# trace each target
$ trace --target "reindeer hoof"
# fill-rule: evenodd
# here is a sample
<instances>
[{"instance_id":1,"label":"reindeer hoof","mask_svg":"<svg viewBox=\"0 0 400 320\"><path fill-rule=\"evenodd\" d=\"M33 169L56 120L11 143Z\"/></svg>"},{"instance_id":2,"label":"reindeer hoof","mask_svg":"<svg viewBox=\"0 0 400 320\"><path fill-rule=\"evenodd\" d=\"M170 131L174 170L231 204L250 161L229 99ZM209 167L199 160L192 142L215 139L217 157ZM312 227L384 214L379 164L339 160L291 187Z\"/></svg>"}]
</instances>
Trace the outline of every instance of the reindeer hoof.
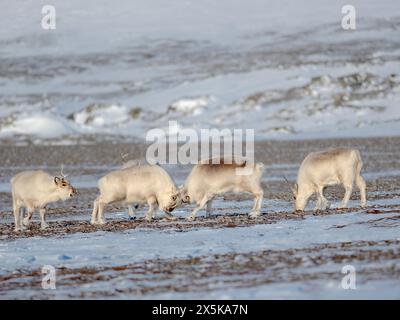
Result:
<instances>
[{"instance_id":1,"label":"reindeer hoof","mask_svg":"<svg viewBox=\"0 0 400 320\"><path fill-rule=\"evenodd\" d=\"M360 207L364 209L367 207L367 203L361 203Z\"/></svg>"},{"instance_id":2,"label":"reindeer hoof","mask_svg":"<svg viewBox=\"0 0 400 320\"><path fill-rule=\"evenodd\" d=\"M261 216L260 212L258 211L253 211L249 213L249 217L253 218L257 218L257 217Z\"/></svg>"},{"instance_id":3,"label":"reindeer hoof","mask_svg":"<svg viewBox=\"0 0 400 320\"><path fill-rule=\"evenodd\" d=\"M331 202L327 201L323 203L321 207L323 211L324 210L330 209L331 205Z\"/></svg>"},{"instance_id":4,"label":"reindeer hoof","mask_svg":"<svg viewBox=\"0 0 400 320\"><path fill-rule=\"evenodd\" d=\"M95 226L98 225L105 225L106 223L106 221L104 220L91 220L91 221L90 223Z\"/></svg>"},{"instance_id":5,"label":"reindeer hoof","mask_svg":"<svg viewBox=\"0 0 400 320\"><path fill-rule=\"evenodd\" d=\"M28 227L30 224L30 220L28 218L24 218L23 221L22 220L24 226Z\"/></svg>"},{"instance_id":6,"label":"reindeer hoof","mask_svg":"<svg viewBox=\"0 0 400 320\"><path fill-rule=\"evenodd\" d=\"M42 222L41 226L41 230L44 230L48 228L50 226L46 223L43 224Z\"/></svg>"}]
</instances>

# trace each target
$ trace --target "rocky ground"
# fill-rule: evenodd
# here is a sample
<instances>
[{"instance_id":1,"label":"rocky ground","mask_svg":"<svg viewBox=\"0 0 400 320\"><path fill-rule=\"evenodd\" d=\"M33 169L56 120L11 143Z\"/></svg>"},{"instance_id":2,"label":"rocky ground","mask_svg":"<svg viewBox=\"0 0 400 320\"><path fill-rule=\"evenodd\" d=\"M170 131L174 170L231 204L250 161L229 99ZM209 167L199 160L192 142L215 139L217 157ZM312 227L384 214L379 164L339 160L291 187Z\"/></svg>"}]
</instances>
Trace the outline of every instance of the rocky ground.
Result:
<instances>
[{"instance_id":1,"label":"rocky ground","mask_svg":"<svg viewBox=\"0 0 400 320\"><path fill-rule=\"evenodd\" d=\"M128 220L124 206L114 206L107 209L109 222L105 226L95 227L89 224L92 202L97 192L96 181L102 174L122 164L120 153L128 153L131 159L144 159L145 145L134 144L108 143L80 146L0 146L0 242L5 251L12 242L32 237L32 241L41 237L55 239L75 234L118 233L137 230L155 230L177 232L191 232L202 229L248 228L252 226L275 224L287 221L305 221L310 217L336 216L357 213L372 215L368 221L352 223L368 228L385 228L389 230L387 238L373 241L369 239L344 242L339 241L299 248L227 253L185 258L162 258L155 260L149 259L136 263L117 264L109 266L93 265L83 268L58 266L58 287L69 288L63 297L80 298L163 297L165 293L175 292L177 297L189 291L196 297L206 297L201 292L216 293L221 290L265 287L269 284L307 282L337 277L327 266L334 264L363 262L364 267L358 271L363 281L383 280L397 282L400 277L400 240L393 236L400 228L400 138L378 138L372 139L319 140L307 141L268 141L256 142L256 161L261 161L267 166L262 183L266 193L261 217L252 220L247 216L252 200L248 195L227 194L217 202L211 218L206 218L201 214L195 222L187 222L184 218L190 209L180 208L175 221L165 221L162 214L150 224L143 219L144 207L140 208L136 220ZM303 214L293 214L291 196L284 175L293 183L299 164L308 152L334 146L352 146L360 149L364 163L363 174L367 181L368 207L360 210L357 206L359 194L356 189L352 196L354 205L347 209L332 209L316 212L308 211ZM56 174L61 163L65 165L70 181L78 186L79 196L67 202L51 206L48 211L49 229L40 231L38 220L26 232L14 233L9 186L9 178L19 171L29 168L44 168ZM3 267L0 276L0 297L23 298L57 298L57 293L39 290L41 273L37 268L19 268L13 271ZM191 166L164 166L179 184L183 182ZM327 198L335 203L344 195L341 187L327 188ZM337 229L349 227L347 223L334 225L324 232L335 233ZM114 282L124 278L124 286L113 286Z\"/></svg>"}]
</instances>

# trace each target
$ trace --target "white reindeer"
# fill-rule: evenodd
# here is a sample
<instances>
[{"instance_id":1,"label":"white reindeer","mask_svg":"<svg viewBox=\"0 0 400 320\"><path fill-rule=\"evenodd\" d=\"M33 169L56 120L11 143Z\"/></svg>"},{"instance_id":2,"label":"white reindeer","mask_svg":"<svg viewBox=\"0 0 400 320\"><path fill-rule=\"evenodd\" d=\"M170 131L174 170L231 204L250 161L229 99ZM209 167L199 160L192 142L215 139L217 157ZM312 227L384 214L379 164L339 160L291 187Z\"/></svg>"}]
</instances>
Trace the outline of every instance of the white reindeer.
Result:
<instances>
[{"instance_id":1,"label":"white reindeer","mask_svg":"<svg viewBox=\"0 0 400 320\"><path fill-rule=\"evenodd\" d=\"M173 181L167 172L157 165L149 165L132 165L125 168L111 172L99 180L98 184L100 191L100 195L94 200L91 224L105 224L104 211L105 204L122 203L126 204L139 203L146 203L150 206L145 219L150 222L154 216L157 206L167 214L167 218L174 219L170 213L179 205L179 195L176 187Z\"/></svg>"},{"instance_id":2,"label":"white reindeer","mask_svg":"<svg viewBox=\"0 0 400 320\"><path fill-rule=\"evenodd\" d=\"M325 151L310 153L303 161L298 172L297 182L292 189L295 201L295 209L303 211L307 204L309 197L316 192L318 198L315 210L323 210L329 207L329 203L323 194L323 190L327 186L342 184L345 189L345 195L339 208L346 208L352 192L354 181L361 192L361 207L366 206L366 182L360 174L363 165L359 151L355 149L347 148L338 148Z\"/></svg>"},{"instance_id":3,"label":"white reindeer","mask_svg":"<svg viewBox=\"0 0 400 320\"><path fill-rule=\"evenodd\" d=\"M15 220L15 231L20 231L26 229L25 227L29 226L33 214L35 209L39 209L41 220L41 228L44 229L48 227L48 225L45 220L46 205L60 200L65 200L73 196L77 193L75 188L67 181L62 168L61 172L61 176L53 176L41 170L35 171L26 171L16 174L11 180L13 205L13 209ZM23 214L22 209L23 207L27 208L27 216L22 220Z\"/></svg>"},{"instance_id":4,"label":"white reindeer","mask_svg":"<svg viewBox=\"0 0 400 320\"><path fill-rule=\"evenodd\" d=\"M223 159L219 159L218 164L213 164L213 160L209 159L194 166L185 183L180 190L181 199L183 203L195 203L197 206L187 218L187 220L192 221L196 218L196 213L207 205L206 212L206 216L210 217L212 201L216 196L229 192L248 192L253 194L255 199L253 208L249 215L253 217L259 216L263 197L263 191L260 182L264 167L262 163L255 164L249 164L245 161L238 163L234 161L226 161ZM246 175L238 174L237 168L247 170L252 173Z\"/></svg>"}]
</instances>

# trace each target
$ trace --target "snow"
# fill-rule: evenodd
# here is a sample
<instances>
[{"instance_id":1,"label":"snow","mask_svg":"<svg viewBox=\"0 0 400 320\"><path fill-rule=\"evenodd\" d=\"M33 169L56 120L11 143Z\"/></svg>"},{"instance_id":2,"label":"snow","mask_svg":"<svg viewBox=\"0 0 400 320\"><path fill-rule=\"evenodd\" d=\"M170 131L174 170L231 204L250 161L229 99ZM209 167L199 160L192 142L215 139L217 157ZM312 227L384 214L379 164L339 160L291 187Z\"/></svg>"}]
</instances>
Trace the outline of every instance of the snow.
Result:
<instances>
[{"instance_id":1,"label":"snow","mask_svg":"<svg viewBox=\"0 0 400 320\"><path fill-rule=\"evenodd\" d=\"M135 229L122 232L111 232L77 233L64 236L23 238L0 242L0 275L18 270L36 270L46 265L71 268L89 267L100 268L106 266L122 266L134 263L146 264L149 260L202 257L213 257L218 254L259 252L267 250L304 249L326 244L360 241L400 240L396 227L386 227L382 219L394 217L399 214L389 213L375 215L358 212L325 216L309 216L302 220L281 220L274 224L266 224L244 227L215 229L207 228L192 229L182 232L172 229L159 230L149 229ZM267 285L238 286L233 284L239 280L234 277L228 278L230 285L222 290L225 276L219 276L212 280L208 291L194 290L183 293L173 291L149 293L143 296L127 295L120 295L119 298L162 299L341 299L365 299L378 298L375 294L379 289L379 299L387 299L399 298L400 282L379 278L366 281L362 275L357 277L357 290L345 290L341 287L342 267L346 264L336 263L328 263L316 266L304 263L291 271L298 275L316 272L327 272L334 275L326 279L275 282ZM95 281L79 287L80 292L91 291L110 291L110 281ZM393 266L394 260L382 261L365 261L361 260L356 263L358 269L389 266ZM112 280L112 288L129 288L131 279L121 275ZM69 294L77 294L76 287L64 286L54 292L57 298L69 297ZM29 290L14 290L11 296L28 297L35 293ZM160 285L156 277L140 280L150 287ZM305 260L310 254L302 253ZM256 277L257 273L243 277ZM335 249L336 255L341 252Z\"/></svg>"},{"instance_id":2,"label":"snow","mask_svg":"<svg viewBox=\"0 0 400 320\"><path fill-rule=\"evenodd\" d=\"M12 239L2 238L0 242L0 275L15 273L21 270L28 272L39 269L46 265L57 267L77 268L81 267L96 268L128 265L134 263L147 265L150 260L177 259L186 259L196 257L208 257L212 259L219 254L259 253L268 250L278 251L311 248L328 244L336 244L363 241L400 240L397 220L398 212L393 212L387 206L400 204L396 196L385 199L373 200L379 191L370 194L369 206L382 206L383 214L369 214L360 209L350 213L314 216L308 215L303 219L290 220L283 217L274 223L232 228L217 228L197 227L179 230L167 226L168 222L159 222L167 227L154 229L141 227L120 232L108 232L102 231L42 237L38 236ZM268 284L241 286L240 280L233 276L226 279L222 275L211 279L203 278L210 283L209 291L189 290L184 294L177 291L158 291L141 296L133 294L118 295L118 298L161 299L317 299L368 299L376 297L374 293L379 290L380 294L379 298L398 298L399 282L387 275L366 280L361 276L357 278L357 290L343 290L340 285L342 263L327 262L317 267L304 262L289 272L297 274L330 273L337 274L337 277L314 280L285 281ZM54 292L55 298L67 298L71 295L76 296L81 292L104 291L134 287L138 282L132 283L132 279L121 274L109 281L93 281L81 286L61 286ZM252 199L235 201L218 198L213 201L213 212L227 215L232 213L245 214L249 212L252 205ZM263 206L265 214L279 214L279 212L291 212L293 204L283 200L265 199ZM373 259L356 260L357 268L370 270L375 267L389 267L397 264L397 260L383 258L377 261ZM73 183L79 190L95 187L98 177L89 173L78 177L71 177ZM47 219L51 226L53 221L90 221L90 209L77 215L53 216L49 214ZM3 292L1 297L31 297L38 293L34 290L21 287L8 292ZM277 169L287 171L289 177L294 177L297 165L281 163L267 166L268 172ZM128 219L127 208L106 215L107 220L115 222ZM159 278L149 275L140 280L147 288L160 286ZM176 208L174 215L178 217L185 217L193 206ZM367 180L384 176L382 172L368 172ZM8 191L9 185L8 181L0 181L0 191ZM278 179L272 175L266 175L263 179L264 184ZM399 175L398 170L388 170L385 176L394 177ZM360 202L352 199L349 203L349 208L358 208ZM11 223L13 218L10 213L1 223ZM113 166L98 166L98 170L110 171ZM176 183L182 183L183 174L174 174L177 178ZM139 208L138 215L142 218L147 208ZM300 257L308 261L309 253L300 253ZM342 250L336 248L330 253L340 255ZM340 202L339 198L331 204L335 208ZM37 224L40 218L35 214L33 223ZM312 209L315 203L311 200L307 209ZM357 247L352 249L356 253L364 251ZM257 273L251 273L247 277L257 277ZM168 279L173 285L178 280ZM233 282L240 285L225 285ZM204 209L198 216L204 216ZM383 248L383 252L393 249ZM12 208L3 208L10 212ZM398 246L394 243L393 250Z\"/></svg>"},{"instance_id":3,"label":"snow","mask_svg":"<svg viewBox=\"0 0 400 320\"><path fill-rule=\"evenodd\" d=\"M87 234L74 234L50 239L41 237L25 238L0 243L0 255L2 262L0 273L11 272L16 269L33 268L45 265L72 267L116 265L122 265L157 258L178 258L200 256L232 252L247 252L274 249L304 248L319 244L366 240L373 241L391 239L400 239L397 230L376 227L371 231L366 222L375 220L377 216L357 213L342 215L309 217L302 221L287 221L283 220L275 224L267 224L248 227L216 229L199 229L188 232L167 231L138 229L120 233L98 232ZM347 224L346 228L335 229L335 232L326 232L332 226ZM380 215L380 218L394 216L395 214L388 213ZM67 255L70 259L59 259Z\"/></svg>"},{"instance_id":4,"label":"snow","mask_svg":"<svg viewBox=\"0 0 400 320\"><path fill-rule=\"evenodd\" d=\"M175 293L173 294L169 293L151 295L151 299L201 299L205 296L210 300L229 300L233 299L244 300L253 300L262 299L275 300L279 299L288 300L302 300L347 299L351 300L358 299L383 300L400 298L400 282L386 281L376 281L359 284L355 290L344 290L340 285L340 281L318 281L300 282L295 285L291 283L277 283L251 288L224 288L224 290L214 290L206 293L202 292L187 293L183 294ZM375 294L379 291L379 295Z\"/></svg>"},{"instance_id":5,"label":"snow","mask_svg":"<svg viewBox=\"0 0 400 320\"><path fill-rule=\"evenodd\" d=\"M9 126L5 126L2 132L4 136L23 135L28 135L44 139L61 137L72 133L73 131L71 127L66 123L65 119L61 119L56 117L52 115L40 114L37 114L28 116L26 115L18 119Z\"/></svg>"},{"instance_id":6,"label":"snow","mask_svg":"<svg viewBox=\"0 0 400 320\"><path fill-rule=\"evenodd\" d=\"M178 120L180 129L191 128L254 128L258 139L300 139L334 137L399 135L400 71L400 36L397 30L398 1L353 1L357 14L357 30L347 32L340 27L342 2L313 0L301 5L296 0L274 1L251 0L245 3L241 1L172 1L152 0L146 3L124 0L115 5L106 1L53 1L59 19L55 31L43 31L39 24L41 1L35 0L7 6L0 14L1 93L0 98L0 139L37 138L34 143L56 140L65 135L84 137L87 133L96 134L97 139L112 136L144 141L146 132L153 128L164 128L169 120ZM357 86L341 81L341 77L360 80ZM253 98L260 94L262 98L256 102ZM90 112L91 106L103 106ZM34 124L35 130L23 124ZM42 126L43 117L49 118Z\"/></svg>"},{"instance_id":7,"label":"snow","mask_svg":"<svg viewBox=\"0 0 400 320\"><path fill-rule=\"evenodd\" d=\"M188 98L184 99L181 99L172 103L169 108L169 109L173 111L177 111L185 113L189 113L188 112L196 114L201 114L201 109L207 106L209 102L208 98Z\"/></svg>"},{"instance_id":8,"label":"snow","mask_svg":"<svg viewBox=\"0 0 400 320\"><path fill-rule=\"evenodd\" d=\"M114 105L104 106L95 106L87 108L75 114L74 117L75 122L83 127L87 127L92 126L93 128L98 127L100 128L113 126L129 121L128 108L125 106Z\"/></svg>"},{"instance_id":9,"label":"snow","mask_svg":"<svg viewBox=\"0 0 400 320\"><path fill-rule=\"evenodd\" d=\"M353 0L357 15L357 30L345 31L340 28L342 0L310 0L305 4L295 0L202 0L162 0L109 2L105 0L52 0L57 12L57 30L43 31L40 26L42 0L22 0L7 3L0 12L0 140L20 142L22 138L32 143L68 143L69 139L93 135L99 141L111 137L144 140L149 129L159 128L167 130L169 121L178 121L171 135L189 128L199 130L204 128L255 129L256 139L308 139L338 137L400 136L400 38L397 0ZM257 251L271 249L305 248L319 244L349 241L399 239L398 229L369 226L377 216L358 213L312 217L299 221L283 220L274 224L222 229L196 229L188 231L137 229L119 233L100 232L62 236L25 238L0 241L0 275L19 269L33 269L47 264L66 267L120 265L160 258L204 256L219 253ZM357 291L338 291L335 283L311 282L218 290L206 293L208 298L336 298L369 298L379 291L380 297L399 298L399 283L394 281L373 281L361 284ZM94 188L98 177L83 175L73 182L79 188ZM271 200L265 205L272 211L289 210L292 205L283 201ZM204 293L155 295L151 298L204 298ZM399 176L396 168L389 172L367 172L366 179ZM288 179L294 179L297 167L290 164L277 164L286 170ZM4 176L0 182L0 192L9 192L9 182ZM239 211L244 214L251 206L251 201L242 201ZM382 204L398 204L398 198L375 201ZM263 182L282 180L279 176L268 175ZM227 210L226 204L216 201L215 209ZM328 233L331 227L339 224L347 226ZM127 215L119 211L112 218L121 219ZM187 210L177 210L178 217L187 214ZM378 218L392 217L394 213L387 212Z\"/></svg>"}]
</instances>

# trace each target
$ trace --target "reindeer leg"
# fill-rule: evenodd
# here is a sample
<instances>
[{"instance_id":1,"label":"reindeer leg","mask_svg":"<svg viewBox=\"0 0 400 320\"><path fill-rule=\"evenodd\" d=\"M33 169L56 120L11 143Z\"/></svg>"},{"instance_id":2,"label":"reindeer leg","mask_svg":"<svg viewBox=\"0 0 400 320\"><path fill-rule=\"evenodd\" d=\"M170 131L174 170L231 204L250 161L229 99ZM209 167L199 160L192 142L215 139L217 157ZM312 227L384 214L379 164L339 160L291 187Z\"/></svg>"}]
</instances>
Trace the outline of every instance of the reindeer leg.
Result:
<instances>
[{"instance_id":1,"label":"reindeer leg","mask_svg":"<svg viewBox=\"0 0 400 320\"><path fill-rule=\"evenodd\" d=\"M263 191L261 188L257 187L252 193L253 193L255 197L254 200L254 204L252 210L249 214L249 215L251 218L255 218L261 215L261 212L260 212L262 204L263 196Z\"/></svg>"},{"instance_id":2,"label":"reindeer leg","mask_svg":"<svg viewBox=\"0 0 400 320\"><path fill-rule=\"evenodd\" d=\"M136 213L133 208L132 205L129 204L128 207L128 212L129 218L130 220L134 220L136 217Z\"/></svg>"},{"instance_id":3,"label":"reindeer leg","mask_svg":"<svg viewBox=\"0 0 400 320\"><path fill-rule=\"evenodd\" d=\"M21 207L19 211L19 226L22 231L27 229L23 223L25 210L26 210L29 212L27 213L32 212L31 215L32 215L34 209L29 207L23 208L25 207Z\"/></svg>"},{"instance_id":4,"label":"reindeer leg","mask_svg":"<svg viewBox=\"0 0 400 320\"><path fill-rule=\"evenodd\" d=\"M356 184L360 192L361 200L361 207L365 207L367 203L366 194L366 184L364 179L359 173L356 177Z\"/></svg>"},{"instance_id":5,"label":"reindeer leg","mask_svg":"<svg viewBox=\"0 0 400 320\"><path fill-rule=\"evenodd\" d=\"M25 227L28 227L30 224L34 211L35 210L28 210L27 215L22 221L22 222Z\"/></svg>"},{"instance_id":6,"label":"reindeer leg","mask_svg":"<svg viewBox=\"0 0 400 320\"><path fill-rule=\"evenodd\" d=\"M95 200L93 212L92 216L95 215L96 210L97 212L97 217L95 224L102 225L106 224L106 220L104 214L104 209L107 204L113 203L113 198L109 196L103 196L101 195ZM96 203L97 201L97 205Z\"/></svg>"},{"instance_id":7,"label":"reindeer leg","mask_svg":"<svg viewBox=\"0 0 400 320\"><path fill-rule=\"evenodd\" d=\"M211 216L212 202L213 199L211 199L207 202L206 211L206 217L210 217Z\"/></svg>"},{"instance_id":8,"label":"reindeer leg","mask_svg":"<svg viewBox=\"0 0 400 320\"><path fill-rule=\"evenodd\" d=\"M93 204L93 208L91 222L89 222L93 225L97 224L97 215L99 207L99 197L95 199Z\"/></svg>"},{"instance_id":9,"label":"reindeer leg","mask_svg":"<svg viewBox=\"0 0 400 320\"><path fill-rule=\"evenodd\" d=\"M147 213L146 212L146 217L145 219L149 222L151 222L153 217L155 216L155 212L157 205L157 201L155 197L151 197L147 200L149 207L149 209Z\"/></svg>"},{"instance_id":10,"label":"reindeer leg","mask_svg":"<svg viewBox=\"0 0 400 320\"><path fill-rule=\"evenodd\" d=\"M98 202L98 207L97 220L97 224L102 225L106 224L106 222L104 214L104 208L106 203L100 198Z\"/></svg>"},{"instance_id":11,"label":"reindeer leg","mask_svg":"<svg viewBox=\"0 0 400 320\"><path fill-rule=\"evenodd\" d=\"M40 213L41 221L41 229L43 230L47 228L48 228L49 225L46 223L45 218L45 212L46 212L45 208L40 208L39 213Z\"/></svg>"},{"instance_id":12,"label":"reindeer leg","mask_svg":"<svg viewBox=\"0 0 400 320\"><path fill-rule=\"evenodd\" d=\"M314 211L320 210L324 210L328 208L329 207L329 203L327 199L325 198L323 193L324 189L324 187L323 186L319 186L317 192L317 203L315 208Z\"/></svg>"},{"instance_id":13,"label":"reindeer leg","mask_svg":"<svg viewBox=\"0 0 400 320\"><path fill-rule=\"evenodd\" d=\"M351 195L353 186L351 185L353 184L348 184L344 185L345 190L345 194L341 204L339 207L339 209L347 208L348 201L350 200Z\"/></svg>"},{"instance_id":14,"label":"reindeer leg","mask_svg":"<svg viewBox=\"0 0 400 320\"><path fill-rule=\"evenodd\" d=\"M14 215L15 221L15 232L22 231L21 221L21 209L22 209L19 203L16 203L13 208Z\"/></svg>"},{"instance_id":15,"label":"reindeer leg","mask_svg":"<svg viewBox=\"0 0 400 320\"><path fill-rule=\"evenodd\" d=\"M322 197L320 193L317 193L317 200L316 205L314 209L314 211L316 211L321 210L323 199L322 201Z\"/></svg>"},{"instance_id":16,"label":"reindeer leg","mask_svg":"<svg viewBox=\"0 0 400 320\"><path fill-rule=\"evenodd\" d=\"M186 220L190 221L194 221L196 217L197 212L204 208L205 204L206 205L210 198L206 195L204 195L204 196L198 203L197 201L197 206L192 212L186 219Z\"/></svg>"}]
</instances>

